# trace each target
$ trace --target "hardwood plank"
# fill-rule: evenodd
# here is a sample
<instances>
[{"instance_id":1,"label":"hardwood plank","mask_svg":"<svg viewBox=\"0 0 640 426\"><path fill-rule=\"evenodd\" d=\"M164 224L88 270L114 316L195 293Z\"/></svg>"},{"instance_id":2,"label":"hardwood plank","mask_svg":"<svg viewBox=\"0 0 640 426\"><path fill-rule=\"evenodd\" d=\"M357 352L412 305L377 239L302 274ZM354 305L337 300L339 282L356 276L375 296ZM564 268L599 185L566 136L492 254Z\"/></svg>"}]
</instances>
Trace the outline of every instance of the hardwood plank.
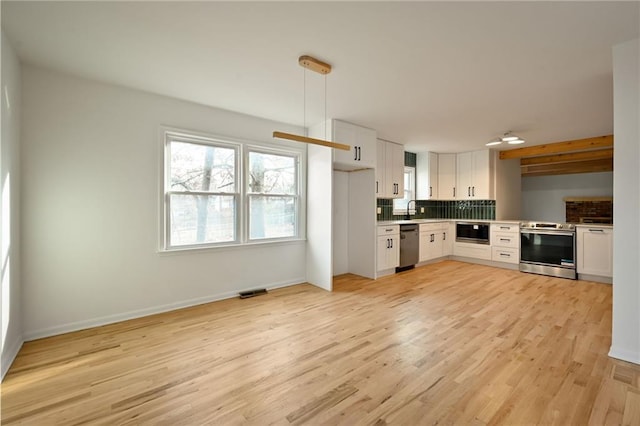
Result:
<instances>
[{"instance_id":1,"label":"hardwood plank","mask_svg":"<svg viewBox=\"0 0 640 426\"><path fill-rule=\"evenodd\" d=\"M500 151L499 156L500 159L513 159L517 158L541 156L545 155L572 152L590 150L613 147L614 140L613 135L603 136L576 140L553 143Z\"/></svg>"},{"instance_id":2,"label":"hardwood plank","mask_svg":"<svg viewBox=\"0 0 640 426\"><path fill-rule=\"evenodd\" d=\"M260 298L222 301L26 343L2 384L1 424L302 424L574 424L639 423L640 366L608 358L611 335L611 285L560 279L446 260L375 281L352 275L336 277L332 294L307 284L275 290Z\"/></svg>"}]
</instances>

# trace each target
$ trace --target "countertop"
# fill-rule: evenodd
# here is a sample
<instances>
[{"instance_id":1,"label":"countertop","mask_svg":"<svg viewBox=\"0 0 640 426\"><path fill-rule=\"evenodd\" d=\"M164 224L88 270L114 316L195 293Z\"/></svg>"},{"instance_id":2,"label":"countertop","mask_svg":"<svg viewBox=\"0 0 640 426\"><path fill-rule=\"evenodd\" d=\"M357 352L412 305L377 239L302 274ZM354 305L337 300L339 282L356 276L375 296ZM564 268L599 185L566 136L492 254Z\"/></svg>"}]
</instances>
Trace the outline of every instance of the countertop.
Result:
<instances>
[{"instance_id":1,"label":"countertop","mask_svg":"<svg viewBox=\"0 0 640 426\"><path fill-rule=\"evenodd\" d=\"M481 223L499 223L516 224L520 224L521 220L497 220L475 219L412 219L410 220L402 220L382 221L378 221L377 224L379 226L400 225L405 224L415 224L430 223L453 222L468 222L472 223L476 222Z\"/></svg>"},{"instance_id":2,"label":"countertop","mask_svg":"<svg viewBox=\"0 0 640 426\"><path fill-rule=\"evenodd\" d=\"M439 223L444 222L468 222L472 223L476 222L483 223L495 223L518 224L522 222L528 222L530 221L514 220L495 220L473 219L413 219L409 220L377 221L378 226L400 225L405 224ZM613 224L596 224L580 223L575 225L577 229L579 227L584 228L600 228L613 229Z\"/></svg>"}]
</instances>

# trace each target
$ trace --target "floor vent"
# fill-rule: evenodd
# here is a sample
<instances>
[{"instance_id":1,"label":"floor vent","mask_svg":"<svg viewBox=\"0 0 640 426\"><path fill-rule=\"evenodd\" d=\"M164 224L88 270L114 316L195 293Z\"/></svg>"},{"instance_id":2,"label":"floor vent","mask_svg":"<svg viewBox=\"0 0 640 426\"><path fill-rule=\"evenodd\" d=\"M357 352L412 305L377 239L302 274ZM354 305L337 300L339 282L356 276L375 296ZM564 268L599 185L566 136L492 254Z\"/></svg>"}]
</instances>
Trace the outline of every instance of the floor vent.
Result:
<instances>
[{"instance_id":1,"label":"floor vent","mask_svg":"<svg viewBox=\"0 0 640 426\"><path fill-rule=\"evenodd\" d=\"M267 294L267 290L265 289L257 289L253 290L245 291L239 293L239 298L242 299L253 297L260 295Z\"/></svg>"}]
</instances>

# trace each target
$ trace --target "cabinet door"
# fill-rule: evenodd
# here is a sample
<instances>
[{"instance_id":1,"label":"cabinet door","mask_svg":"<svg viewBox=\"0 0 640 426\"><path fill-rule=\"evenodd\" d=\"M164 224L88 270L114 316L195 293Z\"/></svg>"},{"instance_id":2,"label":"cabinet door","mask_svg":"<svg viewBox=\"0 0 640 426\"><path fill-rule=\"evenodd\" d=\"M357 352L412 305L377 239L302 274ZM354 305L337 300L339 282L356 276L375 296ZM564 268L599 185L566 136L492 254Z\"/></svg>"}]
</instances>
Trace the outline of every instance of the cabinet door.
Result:
<instances>
[{"instance_id":1,"label":"cabinet door","mask_svg":"<svg viewBox=\"0 0 640 426\"><path fill-rule=\"evenodd\" d=\"M385 235L383 236L378 236L377 243L377 270L380 271L392 268L394 266L390 266L389 256L390 257L389 251L391 251L390 247L390 243L392 236Z\"/></svg>"},{"instance_id":2,"label":"cabinet door","mask_svg":"<svg viewBox=\"0 0 640 426\"><path fill-rule=\"evenodd\" d=\"M449 223L446 229L442 231L443 237L443 241L442 256L448 256L453 254L453 244L455 233L455 223Z\"/></svg>"},{"instance_id":3,"label":"cabinet door","mask_svg":"<svg viewBox=\"0 0 640 426\"><path fill-rule=\"evenodd\" d=\"M357 163L357 144L358 138L357 131L358 133L357 127L349 123L336 120L332 120L332 125L333 141L350 145L351 147L350 151L334 149L334 162L339 164L355 166Z\"/></svg>"},{"instance_id":4,"label":"cabinet door","mask_svg":"<svg viewBox=\"0 0 640 426\"><path fill-rule=\"evenodd\" d=\"M377 135L375 130L357 126L356 136L357 140L356 144L358 148L357 159L357 165L361 168L375 168L377 163L377 154L376 156L377 148Z\"/></svg>"},{"instance_id":5,"label":"cabinet door","mask_svg":"<svg viewBox=\"0 0 640 426\"><path fill-rule=\"evenodd\" d=\"M613 273L613 234L611 229L594 227L586 228L579 227L577 231L577 249L578 253L577 260L577 272L587 274L608 277L612 277Z\"/></svg>"},{"instance_id":6,"label":"cabinet door","mask_svg":"<svg viewBox=\"0 0 640 426\"><path fill-rule=\"evenodd\" d=\"M400 264L400 238L397 234L391 237L390 236L391 242L391 247L388 251L388 263L390 266L390 268L397 268Z\"/></svg>"},{"instance_id":7,"label":"cabinet door","mask_svg":"<svg viewBox=\"0 0 640 426\"><path fill-rule=\"evenodd\" d=\"M472 162L471 197L477 199L492 199L491 177L490 150L473 151L471 157Z\"/></svg>"},{"instance_id":8,"label":"cabinet door","mask_svg":"<svg viewBox=\"0 0 640 426\"><path fill-rule=\"evenodd\" d=\"M429 195L428 199L438 199L438 154L429 152Z\"/></svg>"},{"instance_id":9,"label":"cabinet door","mask_svg":"<svg viewBox=\"0 0 640 426\"><path fill-rule=\"evenodd\" d=\"M404 198L404 149L402 145L391 143L386 143L386 153L387 157L386 161L388 166L387 171L389 173L390 179L388 179L387 186L390 187L392 198Z\"/></svg>"},{"instance_id":10,"label":"cabinet door","mask_svg":"<svg viewBox=\"0 0 640 426\"><path fill-rule=\"evenodd\" d=\"M456 185L456 154L438 154L438 198L442 200L452 200L456 199L456 194L457 190Z\"/></svg>"},{"instance_id":11,"label":"cabinet door","mask_svg":"<svg viewBox=\"0 0 640 426\"><path fill-rule=\"evenodd\" d=\"M389 198L392 196L387 193L386 176L386 151L385 153L386 146L386 142L381 140L377 140L377 154L376 177L376 198Z\"/></svg>"},{"instance_id":12,"label":"cabinet door","mask_svg":"<svg viewBox=\"0 0 640 426\"><path fill-rule=\"evenodd\" d=\"M430 238L431 232L421 232L419 235L419 261L422 262L430 259Z\"/></svg>"},{"instance_id":13,"label":"cabinet door","mask_svg":"<svg viewBox=\"0 0 640 426\"><path fill-rule=\"evenodd\" d=\"M473 152L457 153L456 162L456 180L457 190L456 199L468 199L472 198L472 194L473 158Z\"/></svg>"}]
</instances>

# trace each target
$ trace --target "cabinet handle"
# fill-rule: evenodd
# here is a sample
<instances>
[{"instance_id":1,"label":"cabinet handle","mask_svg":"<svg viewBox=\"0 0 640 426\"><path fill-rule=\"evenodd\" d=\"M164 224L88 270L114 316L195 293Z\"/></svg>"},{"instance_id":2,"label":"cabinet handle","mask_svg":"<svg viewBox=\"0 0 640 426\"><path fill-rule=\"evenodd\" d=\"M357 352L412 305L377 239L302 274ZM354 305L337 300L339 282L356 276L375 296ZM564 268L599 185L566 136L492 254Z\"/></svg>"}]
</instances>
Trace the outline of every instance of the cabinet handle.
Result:
<instances>
[{"instance_id":1,"label":"cabinet handle","mask_svg":"<svg viewBox=\"0 0 640 426\"><path fill-rule=\"evenodd\" d=\"M391 238L390 241L390 248L393 248L393 238Z\"/></svg>"},{"instance_id":2,"label":"cabinet handle","mask_svg":"<svg viewBox=\"0 0 640 426\"><path fill-rule=\"evenodd\" d=\"M359 161L361 161L361 148L360 146L358 150L359 152Z\"/></svg>"},{"instance_id":3,"label":"cabinet handle","mask_svg":"<svg viewBox=\"0 0 640 426\"><path fill-rule=\"evenodd\" d=\"M468 187L468 197L471 197L471 187Z\"/></svg>"},{"instance_id":4,"label":"cabinet handle","mask_svg":"<svg viewBox=\"0 0 640 426\"><path fill-rule=\"evenodd\" d=\"M511 257L511 255L507 253L500 253L500 256L503 257Z\"/></svg>"},{"instance_id":5,"label":"cabinet handle","mask_svg":"<svg viewBox=\"0 0 640 426\"><path fill-rule=\"evenodd\" d=\"M457 188L453 187L453 196L455 199L456 195L456 189Z\"/></svg>"},{"instance_id":6,"label":"cabinet handle","mask_svg":"<svg viewBox=\"0 0 640 426\"><path fill-rule=\"evenodd\" d=\"M385 229L385 232L391 232L394 230L392 229Z\"/></svg>"},{"instance_id":7,"label":"cabinet handle","mask_svg":"<svg viewBox=\"0 0 640 426\"><path fill-rule=\"evenodd\" d=\"M357 146L354 146L354 161L357 161L358 157L357 152Z\"/></svg>"},{"instance_id":8,"label":"cabinet handle","mask_svg":"<svg viewBox=\"0 0 640 426\"><path fill-rule=\"evenodd\" d=\"M501 226L500 229L503 230L508 230L511 228L507 226Z\"/></svg>"},{"instance_id":9,"label":"cabinet handle","mask_svg":"<svg viewBox=\"0 0 640 426\"><path fill-rule=\"evenodd\" d=\"M432 188L430 185L429 190L429 196L432 197Z\"/></svg>"},{"instance_id":10,"label":"cabinet handle","mask_svg":"<svg viewBox=\"0 0 640 426\"><path fill-rule=\"evenodd\" d=\"M387 238L386 240L387 242L386 248L389 249L390 247L390 239Z\"/></svg>"},{"instance_id":11,"label":"cabinet handle","mask_svg":"<svg viewBox=\"0 0 640 426\"><path fill-rule=\"evenodd\" d=\"M502 238L500 238L500 241L509 242L510 242L510 239Z\"/></svg>"},{"instance_id":12,"label":"cabinet handle","mask_svg":"<svg viewBox=\"0 0 640 426\"><path fill-rule=\"evenodd\" d=\"M472 186L472 196L475 197L475 186Z\"/></svg>"},{"instance_id":13,"label":"cabinet handle","mask_svg":"<svg viewBox=\"0 0 640 426\"><path fill-rule=\"evenodd\" d=\"M588 229L590 233L591 232L597 232L602 233L605 231L602 229Z\"/></svg>"},{"instance_id":14,"label":"cabinet handle","mask_svg":"<svg viewBox=\"0 0 640 426\"><path fill-rule=\"evenodd\" d=\"M443 232L443 241L446 240L446 232Z\"/></svg>"},{"instance_id":15,"label":"cabinet handle","mask_svg":"<svg viewBox=\"0 0 640 426\"><path fill-rule=\"evenodd\" d=\"M380 193L379 192L379 183L380 182L376 181L376 194Z\"/></svg>"},{"instance_id":16,"label":"cabinet handle","mask_svg":"<svg viewBox=\"0 0 640 426\"><path fill-rule=\"evenodd\" d=\"M435 234L430 234L430 242L434 242L435 240Z\"/></svg>"}]
</instances>

